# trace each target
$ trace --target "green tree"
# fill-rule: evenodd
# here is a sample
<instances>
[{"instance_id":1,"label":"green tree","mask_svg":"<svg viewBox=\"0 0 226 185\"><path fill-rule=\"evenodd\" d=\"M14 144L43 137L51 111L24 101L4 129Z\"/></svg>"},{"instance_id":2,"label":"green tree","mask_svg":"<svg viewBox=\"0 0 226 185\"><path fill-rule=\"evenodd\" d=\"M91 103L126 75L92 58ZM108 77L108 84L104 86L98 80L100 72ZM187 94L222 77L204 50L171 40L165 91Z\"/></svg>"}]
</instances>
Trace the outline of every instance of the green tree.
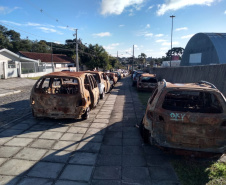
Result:
<instances>
[{"instance_id":1,"label":"green tree","mask_svg":"<svg viewBox=\"0 0 226 185\"><path fill-rule=\"evenodd\" d=\"M169 50L168 51L166 54L167 57L172 57L170 56L176 55L181 57L183 55L184 49L185 48L179 47L175 47Z\"/></svg>"}]
</instances>

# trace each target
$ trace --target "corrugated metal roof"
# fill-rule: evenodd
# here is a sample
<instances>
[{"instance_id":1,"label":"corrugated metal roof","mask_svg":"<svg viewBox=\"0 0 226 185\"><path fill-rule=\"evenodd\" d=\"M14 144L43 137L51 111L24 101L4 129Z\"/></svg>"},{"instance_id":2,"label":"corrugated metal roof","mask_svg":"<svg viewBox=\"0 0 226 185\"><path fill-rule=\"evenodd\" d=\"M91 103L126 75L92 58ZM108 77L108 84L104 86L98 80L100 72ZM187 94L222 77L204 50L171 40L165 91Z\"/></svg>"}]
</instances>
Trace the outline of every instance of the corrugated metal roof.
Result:
<instances>
[{"instance_id":1,"label":"corrugated metal roof","mask_svg":"<svg viewBox=\"0 0 226 185\"><path fill-rule=\"evenodd\" d=\"M226 33L202 33L204 34L209 37L209 38L213 44L215 48L219 58L219 63L222 64L226 63Z\"/></svg>"}]
</instances>

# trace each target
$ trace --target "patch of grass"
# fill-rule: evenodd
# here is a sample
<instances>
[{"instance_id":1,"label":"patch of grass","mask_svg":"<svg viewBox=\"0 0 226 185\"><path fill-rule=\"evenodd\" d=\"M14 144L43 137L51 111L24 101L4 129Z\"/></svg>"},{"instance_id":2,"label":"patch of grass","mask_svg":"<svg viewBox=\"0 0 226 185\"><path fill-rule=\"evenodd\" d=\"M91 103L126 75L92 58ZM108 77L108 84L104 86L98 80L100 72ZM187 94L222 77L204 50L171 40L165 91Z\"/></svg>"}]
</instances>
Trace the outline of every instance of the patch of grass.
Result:
<instances>
[{"instance_id":1,"label":"patch of grass","mask_svg":"<svg viewBox=\"0 0 226 185\"><path fill-rule=\"evenodd\" d=\"M144 106L146 106L148 101L148 100L152 94L152 92L137 91L139 99Z\"/></svg>"},{"instance_id":2,"label":"patch of grass","mask_svg":"<svg viewBox=\"0 0 226 185\"><path fill-rule=\"evenodd\" d=\"M217 162L209 160L202 161L198 160L185 159L183 160L176 160L172 162L174 168L179 178L181 183L184 185L206 185L206 184L210 185L214 185L218 184L221 185L226 184L226 165L225 163Z\"/></svg>"},{"instance_id":3,"label":"patch of grass","mask_svg":"<svg viewBox=\"0 0 226 185\"><path fill-rule=\"evenodd\" d=\"M28 79L38 80L40 77L41 76L37 77L28 77Z\"/></svg>"}]
</instances>

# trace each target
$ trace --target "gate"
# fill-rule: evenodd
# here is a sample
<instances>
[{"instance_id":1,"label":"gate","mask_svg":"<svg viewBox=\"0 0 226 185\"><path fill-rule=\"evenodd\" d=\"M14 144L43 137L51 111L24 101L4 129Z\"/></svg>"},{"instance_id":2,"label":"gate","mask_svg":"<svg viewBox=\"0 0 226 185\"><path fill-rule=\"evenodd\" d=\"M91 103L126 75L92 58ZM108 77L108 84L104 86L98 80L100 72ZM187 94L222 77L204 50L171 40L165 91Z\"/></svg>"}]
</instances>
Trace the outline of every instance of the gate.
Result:
<instances>
[{"instance_id":1,"label":"gate","mask_svg":"<svg viewBox=\"0 0 226 185\"><path fill-rule=\"evenodd\" d=\"M9 63L8 61L8 65L7 74L8 72L7 77L9 78L18 77L18 64L16 62L12 61L10 61Z\"/></svg>"}]
</instances>

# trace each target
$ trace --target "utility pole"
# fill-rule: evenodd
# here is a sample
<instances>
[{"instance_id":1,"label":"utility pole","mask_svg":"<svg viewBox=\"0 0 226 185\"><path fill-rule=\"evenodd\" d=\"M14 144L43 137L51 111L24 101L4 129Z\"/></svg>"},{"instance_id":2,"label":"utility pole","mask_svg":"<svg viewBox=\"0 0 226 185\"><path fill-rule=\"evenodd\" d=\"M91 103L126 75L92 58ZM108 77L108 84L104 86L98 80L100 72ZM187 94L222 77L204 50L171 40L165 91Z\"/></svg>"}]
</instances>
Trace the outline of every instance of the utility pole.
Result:
<instances>
[{"instance_id":1,"label":"utility pole","mask_svg":"<svg viewBox=\"0 0 226 185\"><path fill-rule=\"evenodd\" d=\"M134 44L133 46L133 54L132 67L132 72L134 69Z\"/></svg>"},{"instance_id":2,"label":"utility pole","mask_svg":"<svg viewBox=\"0 0 226 185\"><path fill-rule=\"evenodd\" d=\"M72 35L75 36L76 36L76 71L79 72L79 67L78 54L78 48L77 35L77 30L79 29L75 29L75 34Z\"/></svg>"},{"instance_id":3,"label":"utility pole","mask_svg":"<svg viewBox=\"0 0 226 185\"><path fill-rule=\"evenodd\" d=\"M52 69L54 73L54 67L53 58L53 54L52 41L51 44L51 57Z\"/></svg>"},{"instance_id":4,"label":"utility pole","mask_svg":"<svg viewBox=\"0 0 226 185\"><path fill-rule=\"evenodd\" d=\"M176 16L172 15L169 17L172 18L172 22L171 33L171 55L170 62L170 66L171 68L172 55L172 44L173 30L173 18Z\"/></svg>"}]
</instances>

